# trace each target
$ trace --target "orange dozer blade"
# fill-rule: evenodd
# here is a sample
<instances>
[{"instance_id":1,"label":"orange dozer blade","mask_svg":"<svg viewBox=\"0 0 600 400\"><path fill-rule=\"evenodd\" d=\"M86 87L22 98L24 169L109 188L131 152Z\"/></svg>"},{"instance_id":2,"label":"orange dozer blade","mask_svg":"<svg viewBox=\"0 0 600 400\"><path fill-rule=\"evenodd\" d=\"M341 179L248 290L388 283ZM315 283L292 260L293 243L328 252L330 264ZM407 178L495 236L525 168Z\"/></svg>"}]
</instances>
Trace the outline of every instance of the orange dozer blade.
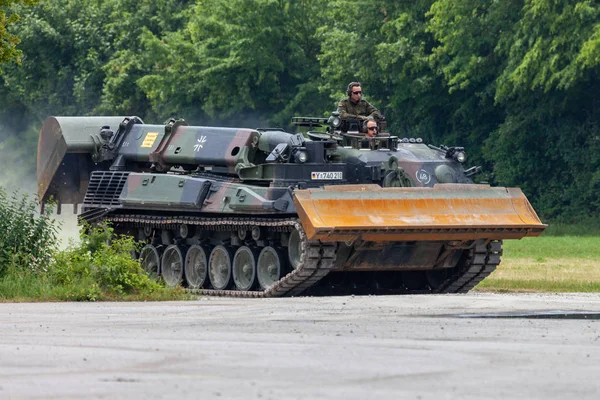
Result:
<instances>
[{"instance_id":1,"label":"orange dozer blade","mask_svg":"<svg viewBox=\"0 0 600 400\"><path fill-rule=\"evenodd\" d=\"M522 191L517 188L492 187L479 184L438 184L433 187L383 188L378 185L349 185L327 186L322 189L297 190L294 194L296 209L309 240L336 241L348 241L361 240L377 242L400 241L435 240L519 239L525 236L539 236L546 227L540 220Z\"/></svg>"}]
</instances>

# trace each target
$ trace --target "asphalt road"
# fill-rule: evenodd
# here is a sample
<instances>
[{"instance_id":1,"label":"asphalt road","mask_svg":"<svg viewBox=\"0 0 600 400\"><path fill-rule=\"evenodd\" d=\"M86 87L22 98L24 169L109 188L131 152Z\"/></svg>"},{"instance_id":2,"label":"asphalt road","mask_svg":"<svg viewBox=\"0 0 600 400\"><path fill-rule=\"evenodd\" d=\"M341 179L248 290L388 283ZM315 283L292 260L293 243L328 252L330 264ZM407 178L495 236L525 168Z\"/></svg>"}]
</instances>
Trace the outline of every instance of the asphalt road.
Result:
<instances>
[{"instance_id":1,"label":"asphalt road","mask_svg":"<svg viewBox=\"0 0 600 400\"><path fill-rule=\"evenodd\" d=\"M600 312L600 295L508 295L470 294L466 295L260 299L245 300L214 298L188 302L149 303L74 303L0 304L0 399L160 398L195 399L573 399L598 399L600 394L600 323L591 312ZM475 314L557 311L590 312L572 316L577 319L503 318L469 318Z\"/></svg>"}]
</instances>

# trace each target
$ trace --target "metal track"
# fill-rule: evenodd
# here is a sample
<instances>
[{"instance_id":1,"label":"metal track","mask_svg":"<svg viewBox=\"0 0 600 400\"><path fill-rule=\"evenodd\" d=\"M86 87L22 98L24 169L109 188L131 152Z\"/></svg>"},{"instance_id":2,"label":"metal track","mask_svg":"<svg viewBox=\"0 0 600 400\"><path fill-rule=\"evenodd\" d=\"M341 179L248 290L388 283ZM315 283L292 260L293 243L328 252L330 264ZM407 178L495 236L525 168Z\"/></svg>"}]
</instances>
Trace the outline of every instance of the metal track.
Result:
<instances>
[{"instance_id":1,"label":"metal track","mask_svg":"<svg viewBox=\"0 0 600 400\"><path fill-rule=\"evenodd\" d=\"M300 234L302 252L301 261L295 269L264 291L249 291L204 289L188 290L194 293L213 296L244 297L256 298L263 297L278 297L299 295L303 291L316 283L328 273L334 265L337 247L334 243L322 243L318 241L308 241L300 222L295 218L280 219L276 220L264 218L213 218L191 217L172 217L133 215L109 215L101 219L104 221L118 223L127 227L141 227L150 226L163 229L174 229L181 224L209 227L219 231L235 231L240 228L251 228L255 226L263 226L279 231L291 231L296 228Z\"/></svg>"},{"instance_id":2,"label":"metal track","mask_svg":"<svg viewBox=\"0 0 600 400\"><path fill-rule=\"evenodd\" d=\"M468 257L464 265L457 274L450 277L442 286L433 292L438 293L466 293L472 289L495 270L500 261L500 257L502 254L502 241L497 240L486 243L478 242L473 248L469 250Z\"/></svg>"},{"instance_id":3,"label":"metal track","mask_svg":"<svg viewBox=\"0 0 600 400\"><path fill-rule=\"evenodd\" d=\"M502 241L489 241L479 240L469 249L465 250L463 257L457 266L447 270L449 274L443 281L433 286L424 276L420 286L411 288L406 286L404 281L400 281L396 287L380 287L373 281L370 286L368 281L355 278L348 282L340 284L333 284L325 282L309 289L306 294L319 296L360 294L365 295L419 295L438 294L467 293L494 271L499 263L502 252ZM359 287L354 286L358 280L366 285Z\"/></svg>"},{"instance_id":4,"label":"metal track","mask_svg":"<svg viewBox=\"0 0 600 400\"><path fill-rule=\"evenodd\" d=\"M113 215L101 216L102 221L117 223L123 226L140 228L147 226L162 229L176 229L180 224L184 224L207 227L216 231L235 231L240 228L250 229L254 226L266 227L275 231L288 232L297 229L300 234L303 252L300 265L266 290L260 291L249 291L202 289L188 289L189 292L212 296L243 297L257 298L270 297L295 296L312 287L330 272L335 262L337 247L336 243L324 243L317 241L308 241L299 220L295 218L276 219L268 218L231 218L175 217L140 215ZM382 290L382 293L422 294L443 293L467 293L496 269L502 254L502 241L493 241L487 242L479 241L468 251L467 258L457 268L457 272L448 277L439 287L408 290Z\"/></svg>"}]
</instances>

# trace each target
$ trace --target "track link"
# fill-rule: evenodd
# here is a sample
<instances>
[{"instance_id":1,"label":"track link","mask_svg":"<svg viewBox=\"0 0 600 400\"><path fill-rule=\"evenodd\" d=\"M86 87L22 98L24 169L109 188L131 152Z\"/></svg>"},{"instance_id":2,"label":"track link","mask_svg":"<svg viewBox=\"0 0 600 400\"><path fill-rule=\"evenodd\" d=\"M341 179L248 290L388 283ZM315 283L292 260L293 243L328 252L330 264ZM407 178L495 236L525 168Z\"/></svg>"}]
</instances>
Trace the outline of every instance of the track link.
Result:
<instances>
[{"instance_id":1,"label":"track link","mask_svg":"<svg viewBox=\"0 0 600 400\"><path fill-rule=\"evenodd\" d=\"M110 214L101 216L99 220L115 223L126 228L142 228L148 226L159 229L175 229L181 224L200 226L217 231L234 231L238 229L250 229L255 226L263 227L280 232L290 232L295 229L300 233L302 251L300 265L264 291L250 291L203 289L186 289L192 293L213 296L256 298L294 296L300 295L315 285L330 272L335 263L337 247L336 243L323 243L319 241L308 241L298 218L273 219L269 218L211 218L180 216L172 217L145 215L121 215ZM468 251L464 260L457 267L457 271L451 275L440 285L434 288L430 287L415 289L382 290L380 294L408 294L467 293L494 271L500 262L502 251L502 241L479 241Z\"/></svg>"},{"instance_id":2,"label":"track link","mask_svg":"<svg viewBox=\"0 0 600 400\"><path fill-rule=\"evenodd\" d=\"M502 253L502 240L496 240L488 242L479 242L469 251L466 262L459 272L450 277L442 286L433 292L439 293L466 293L472 289L479 283L493 272L499 264Z\"/></svg>"},{"instance_id":3,"label":"track link","mask_svg":"<svg viewBox=\"0 0 600 400\"><path fill-rule=\"evenodd\" d=\"M471 248L466 249L461 260L457 266L448 270L448 275L439 283L430 282L422 270L423 276L417 279L420 283L416 285L405 282L401 271L397 271L399 275L399 281L395 287L387 286L379 286L377 279L373 276L364 276L360 278L356 275L344 283L332 283L326 279L308 290L308 295L324 296L331 295L349 295L353 294L368 295L419 295L438 294L467 293L494 271L499 263L502 252L502 242L478 240ZM331 275L344 272L335 271ZM357 282L362 284L356 287ZM390 276L390 280L395 279ZM366 272L357 272L357 274Z\"/></svg>"},{"instance_id":4,"label":"track link","mask_svg":"<svg viewBox=\"0 0 600 400\"><path fill-rule=\"evenodd\" d=\"M337 244L323 243L316 241L308 241L300 222L295 218L280 219L274 220L270 218L225 218L179 217L167 217L143 215L103 215L102 221L114 223L127 228L131 227L138 228L149 226L162 229L174 229L181 224L207 227L214 230L224 231L234 231L241 228L250 228L254 226L265 227L279 231L286 231L299 230L302 251L299 265L269 288L259 291L219 290L209 289L188 289L189 292L211 296L241 297L252 298L295 296L312 286L329 273L335 262Z\"/></svg>"}]
</instances>

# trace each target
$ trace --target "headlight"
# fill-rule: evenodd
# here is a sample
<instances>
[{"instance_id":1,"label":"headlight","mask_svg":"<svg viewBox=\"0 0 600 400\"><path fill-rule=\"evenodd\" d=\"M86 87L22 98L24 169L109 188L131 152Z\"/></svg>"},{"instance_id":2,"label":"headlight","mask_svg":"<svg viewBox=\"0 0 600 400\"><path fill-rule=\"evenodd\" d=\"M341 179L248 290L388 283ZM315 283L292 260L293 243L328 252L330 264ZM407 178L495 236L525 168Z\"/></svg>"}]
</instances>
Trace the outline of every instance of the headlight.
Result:
<instances>
[{"instance_id":1,"label":"headlight","mask_svg":"<svg viewBox=\"0 0 600 400\"><path fill-rule=\"evenodd\" d=\"M306 152L302 151L301 151L296 154L296 160L301 163L305 163L307 161L308 157Z\"/></svg>"},{"instance_id":2,"label":"headlight","mask_svg":"<svg viewBox=\"0 0 600 400\"><path fill-rule=\"evenodd\" d=\"M335 128L338 128L341 124L341 119L338 117L334 117L332 122L332 126Z\"/></svg>"},{"instance_id":3,"label":"headlight","mask_svg":"<svg viewBox=\"0 0 600 400\"><path fill-rule=\"evenodd\" d=\"M466 161L466 154L463 147L452 147L448 148L444 147L442 148L447 151L446 152L445 157L453 159L458 162L462 164Z\"/></svg>"}]
</instances>

